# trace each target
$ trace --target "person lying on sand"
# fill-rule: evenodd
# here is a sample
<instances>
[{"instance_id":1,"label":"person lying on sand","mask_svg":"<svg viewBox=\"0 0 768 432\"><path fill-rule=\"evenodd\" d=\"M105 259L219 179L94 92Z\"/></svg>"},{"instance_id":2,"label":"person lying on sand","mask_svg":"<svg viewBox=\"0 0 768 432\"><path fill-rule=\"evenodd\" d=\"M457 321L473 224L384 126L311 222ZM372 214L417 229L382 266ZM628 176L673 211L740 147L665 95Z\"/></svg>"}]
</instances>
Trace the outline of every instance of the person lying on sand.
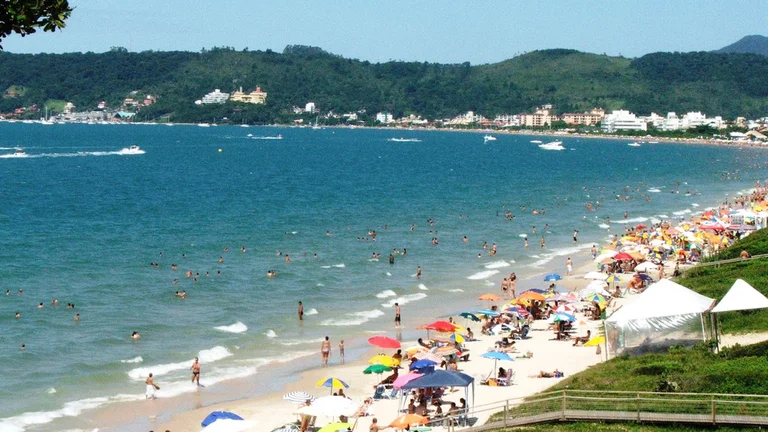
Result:
<instances>
[{"instance_id":1,"label":"person lying on sand","mask_svg":"<svg viewBox=\"0 0 768 432\"><path fill-rule=\"evenodd\" d=\"M556 369L552 372L548 372L542 371L537 375L529 375L529 378L559 378L564 376L564 374L557 369Z\"/></svg>"}]
</instances>

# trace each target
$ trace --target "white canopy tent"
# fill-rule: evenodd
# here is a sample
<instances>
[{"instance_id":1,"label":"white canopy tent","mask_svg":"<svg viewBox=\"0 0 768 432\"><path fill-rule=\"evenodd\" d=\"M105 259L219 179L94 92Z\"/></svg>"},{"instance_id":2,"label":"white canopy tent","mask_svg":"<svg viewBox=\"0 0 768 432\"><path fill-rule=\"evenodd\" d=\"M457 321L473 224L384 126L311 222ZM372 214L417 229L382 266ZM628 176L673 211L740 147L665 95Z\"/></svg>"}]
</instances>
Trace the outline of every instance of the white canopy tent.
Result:
<instances>
[{"instance_id":1,"label":"white canopy tent","mask_svg":"<svg viewBox=\"0 0 768 432\"><path fill-rule=\"evenodd\" d=\"M702 314L709 311L714 301L668 279L663 279L651 285L631 303L619 309L605 320L605 329L608 355L616 355L626 351L637 353L679 344L690 345L706 339Z\"/></svg>"},{"instance_id":2,"label":"white canopy tent","mask_svg":"<svg viewBox=\"0 0 768 432\"><path fill-rule=\"evenodd\" d=\"M768 299L748 283L741 279L737 279L723 298L712 311L716 313L731 311L768 308Z\"/></svg>"}]
</instances>

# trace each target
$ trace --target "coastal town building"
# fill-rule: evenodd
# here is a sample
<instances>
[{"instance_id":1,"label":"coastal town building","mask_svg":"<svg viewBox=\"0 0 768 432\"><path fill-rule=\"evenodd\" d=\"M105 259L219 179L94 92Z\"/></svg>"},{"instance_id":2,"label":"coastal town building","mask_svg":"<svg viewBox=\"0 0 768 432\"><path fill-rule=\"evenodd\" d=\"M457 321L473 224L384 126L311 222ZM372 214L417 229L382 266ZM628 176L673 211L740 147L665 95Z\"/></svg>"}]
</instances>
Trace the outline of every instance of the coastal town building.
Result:
<instances>
[{"instance_id":1,"label":"coastal town building","mask_svg":"<svg viewBox=\"0 0 768 432\"><path fill-rule=\"evenodd\" d=\"M76 112L76 106L71 102L67 102L64 107L62 111L63 115L69 115L75 112Z\"/></svg>"},{"instance_id":2,"label":"coastal town building","mask_svg":"<svg viewBox=\"0 0 768 432\"><path fill-rule=\"evenodd\" d=\"M494 118L493 124L498 127L520 127L522 123L520 115L516 115L502 114L504 115L499 115Z\"/></svg>"},{"instance_id":3,"label":"coastal town building","mask_svg":"<svg viewBox=\"0 0 768 432\"><path fill-rule=\"evenodd\" d=\"M389 124L394 122L392 114L388 112L378 112L375 117L376 122L384 124Z\"/></svg>"},{"instance_id":4,"label":"coastal town building","mask_svg":"<svg viewBox=\"0 0 768 432\"><path fill-rule=\"evenodd\" d=\"M305 105L304 112L309 113L314 113L316 110L316 106L314 102L309 102Z\"/></svg>"},{"instance_id":5,"label":"coastal town building","mask_svg":"<svg viewBox=\"0 0 768 432\"><path fill-rule=\"evenodd\" d=\"M551 123L560 119L552 113L552 105L544 105L536 110L533 114L527 113L520 114L521 126L530 127L543 127L553 124Z\"/></svg>"},{"instance_id":6,"label":"coastal town building","mask_svg":"<svg viewBox=\"0 0 768 432\"><path fill-rule=\"evenodd\" d=\"M247 94L243 92L242 87L237 91L233 92L230 96L230 100L236 102L240 102L254 104L265 104L267 97L267 93L262 91L260 87L256 87L255 90Z\"/></svg>"},{"instance_id":7,"label":"coastal town building","mask_svg":"<svg viewBox=\"0 0 768 432\"><path fill-rule=\"evenodd\" d=\"M224 104L229 98L229 93L224 93L219 90L221 89L215 89L214 91L205 95L202 99L195 102L197 105L204 104Z\"/></svg>"},{"instance_id":8,"label":"coastal town building","mask_svg":"<svg viewBox=\"0 0 768 432\"><path fill-rule=\"evenodd\" d=\"M578 113L566 113L562 115L562 119L566 124L573 125L582 125L593 126L602 121L605 116L605 111L601 108L595 108L588 112Z\"/></svg>"},{"instance_id":9,"label":"coastal town building","mask_svg":"<svg viewBox=\"0 0 768 432\"><path fill-rule=\"evenodd\" d=\"M478 114L473 111L468 111L466 113L453 118L443 123L450 125L468 125L476 123L482 123L488 120L483 116Z\"/></svg>"},{"instance_id":10,"label":"coastal town building","mask_svg":"<svg viewBox=\"0 0 768 432\"><path fill-rule=\"evenodd\" d=\"M602 132L611 133L622 130L647 131L647 124L642 118L638 118L635 114L625 110L615 110L610 114L606 115L601 124Z\"/></svg>"}]
</instances>

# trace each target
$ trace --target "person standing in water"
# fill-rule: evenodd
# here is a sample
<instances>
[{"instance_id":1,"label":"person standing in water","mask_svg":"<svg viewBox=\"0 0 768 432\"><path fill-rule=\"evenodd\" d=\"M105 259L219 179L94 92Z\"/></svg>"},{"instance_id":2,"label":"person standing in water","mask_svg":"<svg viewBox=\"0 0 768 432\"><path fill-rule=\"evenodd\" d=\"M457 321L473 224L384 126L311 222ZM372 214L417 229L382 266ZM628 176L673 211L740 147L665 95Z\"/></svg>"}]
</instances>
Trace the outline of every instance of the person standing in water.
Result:
<instances>
[{"instance_id":1,"label":"person standing in water","mask_svg":"<svg viewBox=\"0 0 768 432\"><path fill-rule=\"evenodd\" d=\"M321 345L322 365L324 366L328 366L328 361L330 354L331 348L331 344L328 336L325 336L325 338Z\"/></svg>"},{"instance_id":2,"label":"person standing in water","mask_svg":"<svg viewBox=\"0 0 768 432\"><path fill-rule=\"evenodd\" d=\"M399 305L399 303L395 303L395 317L394 321L397 328L398 326L398 329L401 325L401 309Z\"/></svg>"},{"instance_id":3,"label":"person standing in water","mask_svg":"<svg viewBox=\"0 0 768 432\"><path fill-rule=\"evenodd\" d=\"M417 267L417 272L416 277L420 279L422 274L422 271L420 266Z\"/></svg>"},{"instance_id":4,"label":"person standing in water","mask_svg":"<svg viewBox=\"0 0 768 432\"><path fill-rule=\"evenodd\" d=\"M298 316L300 321L303 321L304 309L303 305L301 301L299 301L298 304Z\"/></svg>"},{"instance_id":5,"label":"person standing in water","mask_svg":"<svg viewBox=\"0 0 768 432\"><path fill-rule=\"evenodd\" d=\"M145 395L146 399L156 399L155 390L159 390L159 386L155 384L153 374L149 373L148 377L145 381L146 387L146 393Z\"/></svg>"},{"instance_id":6,"label":"person standing in water","mask_svg":"<svg viewBox=\"0 0 768 432\"><path fill-rule=\"evenodd\" d=\"M191 381L194 385L196 383L198 387L200 387L200 383L199 381L200 377L201 365L198 357L195 357L194 361L190 369L192 372L192 376Z\"/></svg>"}]
</instances>

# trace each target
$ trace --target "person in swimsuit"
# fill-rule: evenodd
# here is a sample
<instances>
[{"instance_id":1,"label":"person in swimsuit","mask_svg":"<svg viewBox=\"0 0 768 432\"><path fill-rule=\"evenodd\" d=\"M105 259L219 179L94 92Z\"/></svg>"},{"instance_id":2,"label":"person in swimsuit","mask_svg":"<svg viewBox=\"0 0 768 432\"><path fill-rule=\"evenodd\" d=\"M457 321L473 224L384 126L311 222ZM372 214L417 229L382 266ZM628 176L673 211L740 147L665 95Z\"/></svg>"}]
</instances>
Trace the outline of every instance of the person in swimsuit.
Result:
<instances>
[{"instance_id":1,"label":"person in swimsuit","mask_svg":"<svg viewBox=\"0 0 768 432\"><path fill-rule=\"evenodd\" d=\"M331 345L328 336L325 336L325 340L322 342L321 346L322 362L323 366L327 366L328 365L328 361L331 349Z\"/></svg>"},{"instance_id":2,"label":"person in swimsuit","mask_svg":"<svg viewBox=\"0 0 768 432\"><path fill-rule=\"evenodd\" d=\"M149 373L148 377L145 381L146 387L146 399L156 399L155 391L159 389L159 385L158 387L154 382L153 374Z\"/></svg>"},{"instance_id":3,"label":"person in swimsuit","mask_svg":"<svg viewBox=\"0 0 768 432\"><path fill-rule=\"evenodd\" d=\"M190 369L192 372L192 376L191 381L194 385L196 383L199 388L200 386L200 381L199 383L200 375L200 370L201 366L199 362L199 358L195 356L195 359Z\"/></svg>"},{"instance_id":4,"label":"person in swimsuit","mask_svg":"<svg viewBox=\"0 0 768 432\"><path fill-rule=\"evenodd\" d=\"M401 310L399 304L400 303L395 303L395 317L394 321L397 328L401 326Z\"/></svg>"},{"instance_id":5,"label":"person in swimsuit","mask_svg":"<svg viewBox=\"0 0 768 432\"><path fill-rule=\"evenodd\" d=\"M303 305L301 301L299 301L298 304L298 316L300 321L303 321L304 309Z\"/></svg>"},{"instance_id":6,"label":"person in swimsuit","mask_svg":"<svg viewBox=\"0 0 768 432\"><path fill-rule=\"evenodd\" d=\"M339 350L340 360L342 364L345 362L344 344L344 340L342 339L341 338L339 345Z\"/></svg>"}]
</instances>

